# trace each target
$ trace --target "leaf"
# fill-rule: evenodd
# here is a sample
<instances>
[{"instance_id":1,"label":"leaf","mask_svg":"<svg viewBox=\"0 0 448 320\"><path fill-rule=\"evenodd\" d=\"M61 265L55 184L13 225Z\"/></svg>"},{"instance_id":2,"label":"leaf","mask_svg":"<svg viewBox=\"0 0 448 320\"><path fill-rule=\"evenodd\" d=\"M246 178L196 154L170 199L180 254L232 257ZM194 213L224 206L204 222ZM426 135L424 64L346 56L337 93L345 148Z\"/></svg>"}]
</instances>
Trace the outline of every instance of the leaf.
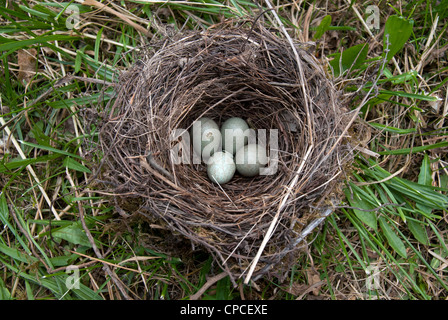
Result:
<instances>
[{"instance_id":1,"label":"leaf","mask_svg":"<svg viewBox=\"0 0 448 320\"><path fill-rule=\"evenodd\" d=\"M385 220L384 218L380 217L379 222L380 227L384 234L389 244L394 250L396 252L403 258L407 258L407 254L406 249L403 242L401 240Z\"/></svg>"},{"instance_id":2,"label":"leaf","mask_svg":"<svg viewBox=\"0 0 448 320\"><path fill-rule=\"evenodd\" d=\"M78 298L78 300L95 300L103 298L94 291L82 283L81 282L78 290L74 288L69 291L66 285L67 283L68 274L64 272L60 273L47 274L43 276L35 272L31 274L26 273L25 270L19 270L12 265L5 262L3 264L17 274L20 274L20 277L37 285L49 289L59 299L73 299L69 293L73 292Z\"/></svg>"},{"instance_id":3,"label":"leaf","mask_svg":"<svg viewBox=\"0 0 448 320\"><path fill-rule=\"evenodd\" d=\"M429 243L429 239L428 239L426 231L422 224L416 221L412 220L407 221L409 229L414 236L416 240L423 244L424 245L428 245Z\"/></svg>"},{"instance_id":4,"label":"leaf","mask_svg":"<svg viewBox=\"0 0 448 320\"><path fill-rule=\"evenodd\" d=\"M389 102L389 100L391 96L390 94L378 94L377 96L372 98L368 101L366 105L372 106L385 102Z\"/></svg>"},{"instance_id":5,"label":"leaf","mask_svg":"<svg viewBox=\"0 0 448 320\"><path fill-rule=\"evenodd\" d=\"M388 80L392 82L392 84L403 84L408 82L409 81L415 80L417 76L417 72L415 70L411 70L402 74L394 76L391 76Z\"/></svg>"},{"instance_id":6,"label":"leaf","mask_svg":"<svg viewBox=\"0 0 448 320\"><path fill-rule=\"evenodd\" d=\"M31 48L27 50L23 49L17 51L17 62L19 66L18 79L21 83L25 82L27 84L29 83L36 73L37 67L36 63L37 53L37 49Z\"/></svg>"},{"instance_id":7,"label":"leaf","mask_svg":"<svg viewBox=\"0 0 448 320\"><path fill-rule=\"evenodd\" d=\"M230 0L234 8L236 8L238 11L238 15L241 17L245 16L244 15L242 8L238 5L238 2L240 1Z\"/></svg>"},{"instance_id":8,"label":"leaf","mask_svg":"<svg viewBox=\"0 0 448 320\"><path fill-rule=\"evenodd\" d=\"M21 252L18 249L9 247L1 243L0 244L0 251L10 257L15 261L19 261L28 264L39 261L37 259L37 258Z\"/></svg>"},{"instance_id":9,"label":"leaf","mask_svg":"<svg viewBox=\"0 0 448 320\"><path fill-rule=\"evenodd\" d=\"M45 20L49 21L51 17L50 16L49 14L35 9L41 9L41 6L34 6L36 7L32 9L22 5L19 5L20 9L21 9L26 12L27 12L33 16L41 18Z\"/></svg>"},{"instance_id":10,"label":"leaf","mask_svg":"<svg viewBox=\"0 0 448 320\"><path fill-rule=\"evenodd\" d=\"M419 146L411 148L406 148L394 150L385 151L377 152L381 155L400 155L405 154L416 153L428 150L439 148L443 148L448 146L448 141L444 141L433 144L434 145L429 145Z\"/></svg>"},{"instance_id":11,"label":"leaf","mask_svg":"<svg viewBox=\"0 0 448 320\"><path fill-rule=\"evenodd\" d=\"M30 300L35 300L33 291L29 282L30 281L25 280L25 288L27 295L27 299Z\"/></svg>"},{"instance_id":12,"label":"leaf","mask_svg":"<svg viewBox=\"0 0 448 320\"><path fill-rule=\"evenodd\" d=\"M403 98L407 98L420 100L434 102L435 102L441 99L439 97L422 94L418 94L405 92L399 91L381 90L377 91L381 94L387 94L400 97Z\"/></svg>"},{"instance_id":13,"label":"leaf","mask_svg":"<svg viewBox=\"0 0 448 320\"><path fill-rule=\"evenodd\" d=\"M428 250L429 252L433 257L433 258L430 263L430 266L434 269L439 269L439 268L443 262L448 256L446 252L441 248L434 248L434 250L432 251Z\"/></svg>"},{"instance_id":14,"label":"leaf","mask_svg":"<svg viewBox=\"0 0 448 320\"><path fill-rule=\"evenodd\" d=\"M390 82L393 84L403 84L413 80L416 80L417 76L417 72L415 70L411 70L398 75L393 75L393 74L387 67L383 69L383 73L386 78L387 79L382 79L377 82L377 84L381 84ZM364 87L371 87L373 83L367 83L369 84Z\"/></svg>"},{"instance_id":15,"label":"leaf","mask_svg":"<svg viewBox=\"0 0 448 320\"><path fill-rule=\"evenodd\" d=\"M74 69L75 69L75 73L78 73L80 71L82 63L82 56L79 52L78 50L76 56L75 60L75 64Z\"/></svg>"},{"instance_id":16,"label":"leaf","mask_svg":"<svg viewBox=\"0 0 448 320\"><path fill-rule=\"evenodd\" d=\"M47 42L54 41L69 41L76 40L79 36L75 36L69 35L71 36L61 35L50 35L46 36L42 36L36 37L30 39L22 40L15 40L7 39L4 44L0 44L0 51L14 50L30 46L31 45L42 43L47 45ZM2 57L9 54L8 52L1 56ZM6 40L5 38L2 39Z\"/></svg>"},{"instance_id":17,"label":"leaf","mask_svg":"<svg viewBox=\"0 0 448 320\"><path fill-rule=\"evenodd\" d=\"M384 49L383 56L385 56L386 60L389 61L402 49L404 45L408 40L412 33L413 27L413 20L407 20L403 18L396 15L391 15L386 21L383 39L383 47ZM386 47L389 50L386 56Z\"/></svg>"},{"instance_id":18,"label":"leaf","mask_svg":"<svg viewBox=\"0 0 448 320\"><path fill-rule=\"evenodd\" d=\"M430 186L431 186L432 180L432 173L431 171L429 158L427 154L425 154L420 168L420 172L418 178L418 183L423 185Z\"/></svg>"},{"instance_id":19,"label":"leaf","mask_svg":"<svg viewBox=\"0 0 448 320\"><path fill-rule=\"evenodd\" d=\"M74 260L73 254L70 255L56 256L49 259L54 267L65 266L67 266L70 262Z\"/></svg>"},{"instance_id":20,"label":"leaf","mask_svg":"<svg viewBox=\"0 0 448 320\"><path fill-rule=\"evenodd\" d=\"M65 166L70 169L81 172L90 173L92 171L80 163L73 159L69 157L66 157L64 160L64 166Z\"/></svg>"},{"instance_id":21,"label":"leaf","mask_svg":"<svg viewBox=\"0 0 448 320\"><path fill-rule=\"evenodd\" d=\"M106 103L112 98L105 96L107 97L104 97L104 93L95 93L95 94L70 99L62 100L58 100L49 102L46 104L52 107L57 109L62 108L68 108L73 105L87 105L89 104L94 105L102 103Z\"/></svg>"},{"instance_id":22,"label":"leaf","mask_svg":"<svg viewBox=\"0 0 448 320\"><path fill-rule=\"evenodd\" d=\"M441 175L439 176L440 182L441 187L444 188L448 189L448 175L444 174L446 175Z\"/></svg>"},{"instance_id":23,"label":"leaf","mask_svg":"<svg viewBox=\"0 0 448 320\"><path fill-rule=\"evenodd\" d=\"M0 221L2 221L4 225L5 223L8 219L9 215L9 211L4 192L1 192L0 197Z\"/></svg>"},{"instance_id":24,"label":"leaf","mask_svg":"<svg viewBox=\"0 0 448 320\"><path fill-rule=\"evenodd\" d=\"M10 300L12 298L10 293L2 279L1 277L0 280L0 300L2 301L6 300Z\"/></svg>"},{"instance_id":25,"label":"leaf","mask_svg":"<svg viewBox=\"0 0 448 320\"><path fill-rule=\"evenodd\" d=\"M373 122L369 122L369 126L370 125L375 128L380 130L390 132L396 134L407 134L416 132L416 129L414 128L406 129L402 129L378 123Z\"/></svg>"},{"instance_id":26,"label":"leaf","mask_svg":"<svg viewBox=\"0 0 448 320\"><path fill-rule=\"evenodd\" d=\"M329 28L332 20L331 15L328 15L324 17L319 25L316 30L316 32L314 36L314 40L316 40L320 39L323 35Z\"/></svg>"},{"instance_id":27,"label":"leaf","mask_svg":"<svg viewBox=\"0 0 448 320\"><path fill-rule=\"evenodd\" d=\"M59 154L65 155L71 157L79 159L83 159L81 157L75 154L70 153L62 150L57 149L53 147L45 146L25 141L19 140L19 142L25 145L36 148Z\"/></svg>"},{"instance_id":28,"label":"leaf","mask_svg":"<svg viewBox=\"0 0 448 320\"><path fill-rule=\"evenodd\" d=\"M66 227L60 228L54 231L52 231L52 235L53 237L63 239L71 243L84 246L91 247L91 245L83 229L76 223L74 223Z\"/></svg>"},{"instance_id":29,"label":"leaf","mask_svg":"<svg viewBox=\"0 0 448 320\"><path fill-rule=\"evenodd\" d=\"M427 186L405 179L398 177L390 178L391 174L372 159L369 159L369 166L360 166L365 174L375 181L387 179L382 184L382 185L394 190L395 197L401 194L401 198L411 200L429 207L436 209L446 210L448 203L448 196L442 193L436 191L443 191L443 189L432 186ZM429 218L435 218L435 216L426 215Z\"/></svg>"},{"instance_id":30,"label":"leaf","mask_svg":"<svg viewBox=\"0 0 448 320\"><path fill-rule=\"evenodd\" d=\"M425 154L420 168L420 172L418 178L418 183L422 185L429 186L431 186L432 180L432 171L431 171L429 158L427 154ZM432 208L421 204L417 202L416 207L427 214L429 214L432 212Z\"/></svg>"},{"instance_id":31,"label":"leaf","mask_svg":"<svg viewBox=\"0 0 448 320\"><path fill-rule=\"evenodd\" d=\"M363 200L364 198L359 195L356 191L358 187L352 184L351 184L353 192L353 196L348 188L344 190L348 201L352 207L368 210L374 209L374 206L367 202ZM375 211L365 211L353 209L354 212L358 219L359 219L368 226L377 231L377 216Z\"/></svg>"},{"instance_id":32,"label":"leaf","mask_svg":"<svg viewBox=\"0 0 448 320\"><path fill-rule=\"evenodd\" d=\"M103 30L103 28L101 28L97 34L97 35L94 48L94 59L97 63L99 60L99 54L101 42L101 38Z\"/></svg>"},{"instance_id":33,"label":"leaf","mask_svg":"<svg viewBox=\"0 0 448 320\"><path fill-rule=\"evenodd\" d=\"M216 295L214 298L218 300L231 300L231 294L232 290L230 288L232 287L229 276L219 280L216 285Z\"/></svg>"},{"instance_id":34,"label":"leaf","mask_svg":"<svg viewBox=\"0 0 448 320\"><path fill-rule=\"evenodd\" d=\"M44 127L45 125L43 121L37 121L32 127L30 133L29 131L29 136L30 138L34 138L37 142L37 144L47 146L51 146L50 137L44 133Z\"/></svg>"},{"instance_id":35,"label":"leaf","mask_svg":"<svg viewBox=\"0 0 448 320\"><path fill-rule=\"evenodd\" d=\"M19 168L25 167L28 165L36 163L48 163L48 162L57 158L61 156L57 154L51 154L49 155L41 156L33 158L27 159L20 159L16 158L12 159L7 163L1 163L1 160L0 163L0 173L6 173L12 170Z\"/></svg>"},{"instance_id":36,"label":"leaf","mask_svg":"<svg viewBox=\"0 0 448 320\"><path fill-rule=\"evenodd\" d=\"M333 68L334 75L338 76L346 71L350 69L356 69L360 67L364 63L366 59L369 46L366 42L365 44L360 44L349 48L341 53L334 54L334 59L329 62L331 67Z\"/></svg>"}]
</instances>

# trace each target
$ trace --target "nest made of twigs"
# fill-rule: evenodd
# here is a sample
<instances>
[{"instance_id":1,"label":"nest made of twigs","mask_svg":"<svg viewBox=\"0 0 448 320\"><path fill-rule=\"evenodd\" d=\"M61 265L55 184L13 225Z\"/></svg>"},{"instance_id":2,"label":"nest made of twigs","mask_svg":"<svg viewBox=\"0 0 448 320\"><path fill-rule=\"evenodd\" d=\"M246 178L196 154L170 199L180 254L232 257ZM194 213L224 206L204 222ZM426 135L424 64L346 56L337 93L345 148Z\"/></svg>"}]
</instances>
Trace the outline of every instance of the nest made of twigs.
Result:
<instances>
[{"instance_id":1,"label":"nest made of twigs","mask_svg":"<svg viewBox=\"0 0 448 320\"><path fill-rule=\"evenodd\" d=\"M340 180L342 167L350 158L350 149L343 138L345 125L343 113L335 91L318 61L299 43L294 43L294 47L276 30L266 28L260 24L240 23L228 23L203 31L191 31L152 45L134 66L122 75L118 85L117 96L106 121L100 129L100 147L103 154L108 178L116 196L122 199L139 200L136 211L147 219L164 221L166 227L210 251L221 265L233 276L242 275L257 254L274 217L278 217L271 236L262 251L255 274L264 266L277 264L286 253L293 250L292 244L311 217L315 216L335 184ZM278 165L275 174L248 178L237 175L228 183L221 186L211 182L207 177L205 164L175 164L170 151L179 142L171 135L175 129L189 129L194 121L203 116L207 116L220 123L232 116L242 117L255 129L278 129Z\"/></svg>"}]
</instances>

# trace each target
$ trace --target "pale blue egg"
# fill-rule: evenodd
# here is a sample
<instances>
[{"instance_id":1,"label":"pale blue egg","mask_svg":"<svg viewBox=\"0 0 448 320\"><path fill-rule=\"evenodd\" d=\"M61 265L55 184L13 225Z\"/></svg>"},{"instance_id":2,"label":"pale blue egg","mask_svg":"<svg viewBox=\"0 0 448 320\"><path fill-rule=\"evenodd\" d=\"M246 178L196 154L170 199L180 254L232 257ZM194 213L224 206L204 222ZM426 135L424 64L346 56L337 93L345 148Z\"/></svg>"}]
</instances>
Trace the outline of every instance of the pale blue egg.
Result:
<instances>
[{"instance_id":1,"label":"pale blue egg","mask_svg":"<svg viewBox=\"0 0 448 320\"><path fill-rule=\"evenodd\" d=\"M221 185L226 183L230 181L234 175L236 168L235 163L233 157L230 153L224 151L220 151L214 153L208 160L207 169L207 173L209 178L212 182L217 183Z\"/></svg>"},{"instance_id":2,"label":"pale blue egg","mask_svg":"<svg viewBox=\"0 0 448 320\"><path fill-rule=\"evenodd\" d=\"M222 149L230 153L235 154L237 150L248 143L248 132L249 127L247 123L244 119L237 117L233 117L228 119L222 124L221 129L222 145Z\"/></svg>"},{"instance_id":3,"label":"pale blue egg","mask_svg":"<svg viewBox=\"0 0 448 320\"><path fill-rule=\"evenodd\" d=\"M203 117L194 122L192 128L192 138L193 148L194 152L204 160L207 160L213 153L221 150L221 134L219 130L219 127L215 121L207 117Z\"/></svg>"},{"instance_id":4,"label":"pale blue egg","mask_svg":"<svg viewBox=\"0 0 448 320\"><path fill-rule=\"evenodd\" d=\"M249 177L253 177L260 174L260 168L264 167L267 164L268 160L266 149L266 147L259 144L249 144L242 147L236 152L235 159L236 169L241 176Z\"/></svg>"}]
</instances>

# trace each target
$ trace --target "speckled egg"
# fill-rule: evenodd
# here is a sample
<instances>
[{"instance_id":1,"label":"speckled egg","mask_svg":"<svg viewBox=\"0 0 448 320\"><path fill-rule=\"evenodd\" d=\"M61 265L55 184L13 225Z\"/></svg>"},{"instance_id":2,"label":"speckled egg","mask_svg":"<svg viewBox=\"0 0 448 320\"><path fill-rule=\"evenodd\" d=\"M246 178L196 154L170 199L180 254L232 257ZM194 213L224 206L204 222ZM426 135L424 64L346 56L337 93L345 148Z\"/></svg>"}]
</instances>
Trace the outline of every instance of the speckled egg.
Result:
<instances>
[{"instance_id":1,"label":"speckled egg","mask_svg":"<svg viewBox=\"0 0 448 320\"><path fill-rule=\"evenodd\" d=\"M212 182L217 183L221 185L226 183L230 181L234 175L236 168L235 163L233 157L230 153L224 151L215 152L209 159L207 166L207 173L209 178Z\"/></svg>"},{"instance_id":2,"label":"speckled egg","mask_svg":"<svg viewBox=\"0 0 448 320\"><path fill-rule=\"evenodd\" d=\"M230 153L235 154L237 150L248 143L248 136L244 134L249 127L245 120L241 118L237 117L233 117L228 119L222 124L221 129L222 145L222 149Z\"/></svg>"},{"instance_id":3,"label":"speckled egg","mask_svg":"<svg viewBox=\"0 0 448 320\"><path fill-rule=\"evenodd\" d=\"M207 117L204 117L197 120L193 123L192 130L192 137L193 149L195 153L205 160L207 159L217 151L221 150L221 135L219 127L215 121Z\"/></svg>"},{"instance_id":4,"label":"speckled egg","mask_svg":"<svg viewBox=\"0 0 448 320\"><path fill-rule=\"evenodd\" d=\"M264 146L257 144L249 144L242 147L236 152L235 159L236 169L241 176L249 177L253 177L259 174L260 168L264 167L267 164L268 160L266 149Z\"/></svg>"}]
</instances>

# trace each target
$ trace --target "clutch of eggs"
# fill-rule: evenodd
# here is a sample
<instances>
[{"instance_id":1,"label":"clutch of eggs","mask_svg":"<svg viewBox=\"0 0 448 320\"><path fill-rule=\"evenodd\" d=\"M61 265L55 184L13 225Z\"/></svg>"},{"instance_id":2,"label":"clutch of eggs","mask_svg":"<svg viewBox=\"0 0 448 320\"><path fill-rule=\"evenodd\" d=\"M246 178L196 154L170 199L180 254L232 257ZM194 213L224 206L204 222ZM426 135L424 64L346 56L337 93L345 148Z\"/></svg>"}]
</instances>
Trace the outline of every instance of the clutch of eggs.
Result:
<instances>
[{"instance_id":1,"label":"clutch of eggs","mask_svg":"<svg viewBox=\"0 0 448 320\"><path fill-rule=\"evenodd\" d=\"M230 181L236 172L245 177L254 177L260 173L260 168L264 167L268 162L268 158L266 154L266 147L258 144L248 144L250 132L248 124L242 118L236 117L230 118L223 122L220 130L216 122L210 118L206 117L202 117L193 123L192 131L193 141L193 150L198 155L207 163L207 175L212 182L220 184L224 184Z\"/></svg>"}]
</instances>

